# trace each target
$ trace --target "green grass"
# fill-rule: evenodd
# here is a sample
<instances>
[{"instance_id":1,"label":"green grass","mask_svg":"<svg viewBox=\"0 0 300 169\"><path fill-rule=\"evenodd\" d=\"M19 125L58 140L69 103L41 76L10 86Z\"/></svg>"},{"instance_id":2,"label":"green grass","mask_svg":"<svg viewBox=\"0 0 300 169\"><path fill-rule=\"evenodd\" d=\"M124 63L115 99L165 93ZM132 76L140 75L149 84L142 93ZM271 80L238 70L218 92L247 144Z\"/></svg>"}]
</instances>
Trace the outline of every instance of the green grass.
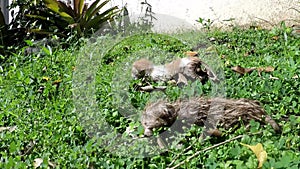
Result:
<instances>
[{"instance_id":1,"label":"green grass","mask_svg":"<svg viewBox=\"0 0 300 169\"><path fill-rule=\"evenodd\" d=\"M257 160L254 154L239 142L251 145L262 143L268 154L268 158L263 168L298 168L300 159L300 152L299 148L300 140L300 80L292 78L296 75L300 76L300 39L291 36L289 29L283 26L271 30L249 29L243 30L238 28L225 32L215 30L203 33L197 32L190 32L172 35L144 34L127 38L118 37L114 39L108 37L99 39L94 43L86 45L82 49L56 50L52 52L46 49L40 54L24 56L22 52L16 54L0 67L0 127L17 126L15 131L0 131L0 168L32 168L35 159L43 158L43 168L47 168L48 161L55 164L60 168L166 168L177 155L176 164L202 149L240 134L245 134L243 138L205 152L181 166L183 168L256 168ZM197 141L202 129L196 126L186 133L181 143L182 147L171 146L169 151L142 158L125 156L144 147L146 152L152 152L151 147L138 142L134 145L124 149L118 141L129 141L131 137L124 131L128 128L134 129L132 134L137 137L142 136L143 130L139 121L139 116L147 102L161 98L167 98L173 101L179 97L188 97L196 95L215 96L219 92L227 98L248 98L260 101L268 113L279 123L283 130L282 134L275 134L270 125L263 126L255 122L251 122L250 131L246 131L243 126L234 131L228 131L222 139L212 138L204 142ZM174 57L183 57L184 52L199 44L203 45L199 50L201 58L213 66L224 81L223 86L215 86L211 83L203 85L197 83L182 90L170 85L166 94L141 93L133 90L134 84L139 82L130 79L130 65L138 58L147 57L159 64L170 60ZM242 76L232 72L231 67L239 65L245 67L262 67L271 66L275 67L275 71L270 73L263 73L260 77L256 71ZM181 153L183 149L189 146L191 142L195 142L191 149L185 153ZM279 78L278 80L270 79L270 75ZM213 43L208 41L214 37ZM117 138L117 132L122 136ZM251 134L260 131L257 135Z\"/></svg>"}]
</instances>

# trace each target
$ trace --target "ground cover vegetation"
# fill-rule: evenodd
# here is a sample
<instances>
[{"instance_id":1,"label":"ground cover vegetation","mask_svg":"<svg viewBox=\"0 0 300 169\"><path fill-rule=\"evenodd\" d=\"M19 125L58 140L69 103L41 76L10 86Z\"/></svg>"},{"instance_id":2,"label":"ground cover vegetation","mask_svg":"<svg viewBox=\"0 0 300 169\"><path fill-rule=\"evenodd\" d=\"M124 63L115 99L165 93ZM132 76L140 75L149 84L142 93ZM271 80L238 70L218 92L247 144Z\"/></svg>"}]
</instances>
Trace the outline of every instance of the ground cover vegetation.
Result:
<instances>
[{"instance_id":1,"label":"ground cover vegetation","mask_svg":"<svg viewBox=\"0 0 300 169\"><path fill-rule=\"evenodd\" d=\"M179 164L181 168L257 168L258 164L265 168L299 168L300 162L300 124L300 58L300 39L293 34L293 30L283 23L269 30L265 30L255 26L247 29L235 28L229 31L222 31L215 29L170 34L142 33L137 32L125 38L124 34L120 36L101 36L92 38L92 42L82 37L80 43L72 44L66 48L62 45L53 47L40 45L41 50L27 54L25 50L33 45L31 40L22 41L23 45L4 53L0 68L0 168L30 168L34 167L47 168L160 168L174 167ZM124 152L112 152L103 145L104 139L95 135L87 125L83 123L74 101L74 72L79 69L78 62L79 55L99 55L98 67L95 78L95 92L99 111L90 115L97 116L92 120L96 127L105 119L106 123L114 128L113 132L120 133L127 137L142 137L143 129L138 118L148 101L162 97L173 101L181 97L191 97L195 95L214 97L218 92L214 93L214 84L210 82L204 84L196 83L183 89L168 83L167 90L162 96L134 90L141 81L130 79L130 66L138 57L147 56L156 62L169 61L176 57L183 57L188 50L195 50L199 53L199 57L214 67L221 77L223 83L221 89L223 97L232 98L246 98L260 101L267 113L282 127L282 133L277 134L270 125L263 125L252 120L249 126L240 125L229 130L221 130L224 134L219 138L209 137L204 141L198 141L202 131L201 127L194 126L179 138L180 146L171 145L167 151L142 158L124 156ZM249 145L257 145L262 145L267 157L261 164ZM211 147L226 140L231 140L225 144ZM7 51L9 45L2 45L3 51ZM126 133L128 128L132 129L131 133ZM67 43L68 39L63 40L62 44ZM126 98L122 94L121 90L126 94ZM74 37L79 38L76 33Z\"/></svg>"}]
</instances>

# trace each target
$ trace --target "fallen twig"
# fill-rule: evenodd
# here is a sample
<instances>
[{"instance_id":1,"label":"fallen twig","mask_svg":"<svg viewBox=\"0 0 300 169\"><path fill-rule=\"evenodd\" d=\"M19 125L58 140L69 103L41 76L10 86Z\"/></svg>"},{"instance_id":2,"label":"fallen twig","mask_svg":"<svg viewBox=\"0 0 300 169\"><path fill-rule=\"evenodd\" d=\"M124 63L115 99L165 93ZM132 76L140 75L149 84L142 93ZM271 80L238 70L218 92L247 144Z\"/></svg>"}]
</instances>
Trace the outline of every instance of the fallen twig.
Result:
<instances>
[{"instance_id":1,"label":"fallen twig","mask_svg":"<svg viewBox=\"0 0 300 169\"><path fill-rule=\"evenodd\" d=\"M178 158L178 157L190 149L191 149L194 144L199 140L202 140L203 139L203 135L201 135L197 141L196 139L193 143L182 151L180 151L182 152L176 155L178 156L175 156L169 165L169 166L173 166L172 165Z\"/></svg>"},{"instance_id":2,"label":"fallen twig","mask_svg":"<svg viewBox=\"0 0 300 169\"><path fill-rule=\"evenodd\" d=\"M214 145L206 148L202 150L198 151L192 155L190 156L186 159L182 161L176 165L170 168L167 169L173 169L177 168L182 165L187 161L190 160L195 157L201 153L212 149L220 146L230 142L238 139L243 137L245 135L240 135L235 137L220 143Z\"/></svg>"},{"instance_id":3,"label":"fallen twig","mask_svg":"<svg viewBox=\"0 0 300 169\"><path fill-rule=\"evenodd\" d=\"M177 160L179 156L183 154L185 152L192 148L192 147L197 141L197 140L195 141L191 144L191 145L184 149L181 153L177 154L177 157L176 155L172 161L168 166L172 166L173 163ZM204 141L208 139L208 137L204 139L203 137L203 133L199 138L198 140L202 141ZM247 133L247 135L257 135L262 133L261 130L260 132L252 133ZM239 135L242 136L244 135ZM234 138L237 139L239 138ZM202 151L204 151L203 149Z\"/></svg>"}]
</instances>

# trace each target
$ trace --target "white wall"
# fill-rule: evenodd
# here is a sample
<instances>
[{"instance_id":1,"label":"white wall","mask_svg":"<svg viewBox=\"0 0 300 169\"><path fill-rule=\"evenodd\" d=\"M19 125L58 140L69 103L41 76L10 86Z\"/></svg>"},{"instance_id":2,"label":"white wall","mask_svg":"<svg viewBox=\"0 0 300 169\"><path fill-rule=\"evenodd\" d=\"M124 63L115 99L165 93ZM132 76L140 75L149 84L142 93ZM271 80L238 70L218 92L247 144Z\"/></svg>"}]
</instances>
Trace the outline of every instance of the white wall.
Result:
<instances>
[{"instance_id":1,"label":"white wall","mask_svg":"<svg viewBox=\"0 0 300 169\"><path fill-rule=\"evenodd\" d=\"M280 21L290 19L300 19L300 14L294 10L289 9L293 7L300 9L300 0L148 0L146 1L152 5L153 10L157 15L158 20L156 23L156 29L171 29L179 27L201 26L196 21L199 17L212 19L216 25L220 25L222 26L230 24L245 25L254 22L261 22L268 26L267 21L273 24L278 24ZM109 5L117 5L121 7L127 4L128 9L131 16L140 16L145 8L140 3L145 0L112 0ZM236 19L231 22L223 21L232 18ZM88 2L92 2L94 0L85 0ZM7 0L0 0L1 2ZM69 0L62 0L65 1Z\"/></svg>"},{"instance_id":2,"label":"white wall","mask_svg":"<svg viewBox=\"0 0 300 169\"><path fill-rule=\"evenodd\" d=\"M300 19L300 14L294 10L289 9L293 7L300 9L300 0L147 0L147 2L151 4L155 13L173 17L178 18L192 25L199 26L199 24L195 21L200 17L213 20L216 25L220 25L222 26L230 24L239 25L246 25L255 22L263 23L268 27L269 23L276 24L283 20L294 19ZM140 2L144 0L113 0L113 3L121 5L127 3L128 8L131 15L139 15L141 7ZM166 16L162 21L163 25L170 21L171 23L174 18L166 19ZM232 18L236 19L230 22L223 21Z\"/></svg>"}]
</instances>

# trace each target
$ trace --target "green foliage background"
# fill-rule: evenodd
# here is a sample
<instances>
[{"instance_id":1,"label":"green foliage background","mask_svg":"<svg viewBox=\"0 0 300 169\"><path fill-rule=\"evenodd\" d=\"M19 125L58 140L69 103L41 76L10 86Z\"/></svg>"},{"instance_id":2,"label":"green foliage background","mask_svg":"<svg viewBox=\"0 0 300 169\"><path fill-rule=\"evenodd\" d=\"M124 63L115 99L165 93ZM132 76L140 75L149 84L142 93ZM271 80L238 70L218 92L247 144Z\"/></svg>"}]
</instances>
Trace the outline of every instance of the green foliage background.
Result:
<instances>
[{"instance_id":1,"label":"green foliage background","mask_svg":"<svg viewBox=\"0 0 300 169\"><path fill-rule=\"evenodd\" d=\"M24 49L21 49L0 66L0 126L18 126L14 131L0 131L0 168L32 168L35 159L42 158L43 162L42 168L47 168L49 162L53 163L59 168L166 168L175 157L179 156L175 164L187 158L197 151L234 136L244 134L243 138L203 153L181 166L183 168L257 168L257 159L251 151L239 144L239 142L252 145L262 143L268 154L268 159L263 168L299 168L300 118L300 99L299 94L300 82L299 78L292 78L296 75L300 76L300 48L300 39L292 36L290 28L283 25L266 31L258 28L245 30L237 28L225 32L214 30L206 32L208 40L214 38L212 42L217 52L217 57L221 58L225 74L226 97L235 98L243 97L260 101L268 113L279 123L283 130L282 134L275 134L270 126L262 126L256 122L251 122L249 131L243 125L231 131L226 131L223 138L211 138L204 142L198 142L198 137L201 132L201 128L195 127L186 133L181 148L174 148L162 154L144 158L125 158L116 154L112 154L103 147L101 141L91 137L81 123L74 109L72 97L72 76L78 51L76 48L52 50L46 47L39 53L24 56ZM109 88L114 71L118 68L120 62L128 57L129 53L146 47L153 48L158 47L165 48L178 56L182 56L184 52L193 46L186 45L164 35L143 34L145 35L124 41L111 50L104 60L106 65L98 72L97 81L97 90L99 102L99 110L110 110L103 113L110 124L116 127L119 132L123 132L128 125L139 126L138 122L131 121L118 114L112 107ZM260 77L256 71L242 76L233 72L230 68L237 65L248 67L260 67L271 66L275 67L275 71L270 73L263 73ZM147 100L147 94L133 93L132 97L141 111ZM180 36L190 36L190 40L197 41L202 39L193 39L193 33L186 33L185 35L177 34L171 36L181 39ZM169 90L169 96L176 97L176 89ZM194 143L191 149L185 153L181 151L192 143ZM210 90L210 86L200 86L204 93ZM85 47L94 52L93 45ZM270 79L270 75L279 79ZM138 131L134 134L138 134L143 131Z\"/></svg>"}]
</instances>

